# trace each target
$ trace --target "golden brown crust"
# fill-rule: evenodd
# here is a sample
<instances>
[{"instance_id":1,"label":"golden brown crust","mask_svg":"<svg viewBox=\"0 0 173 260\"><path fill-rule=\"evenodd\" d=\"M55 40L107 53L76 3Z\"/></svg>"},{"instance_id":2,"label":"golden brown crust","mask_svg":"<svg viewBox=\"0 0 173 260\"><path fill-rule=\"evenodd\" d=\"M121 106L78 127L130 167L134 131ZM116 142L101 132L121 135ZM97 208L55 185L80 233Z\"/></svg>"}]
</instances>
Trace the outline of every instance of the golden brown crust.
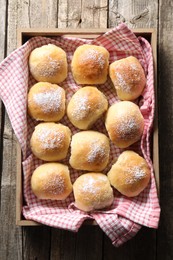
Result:
<instances>
[{"instance_id":1,"label":"golden brown crust","mask_svg":"<svg viewBox=\"0 0 173 260\"><path fill-rule=\"evenodd\" d=\"M65 93L64 89L57 85L46 82L39 82L32 86L28 94L28 112L30 116L39 121L46 121L51 122L49 121L56 122L58 121L64 116L65 112Z\"/></svg>"},{"instance_id":2,"label":"golden brown crust","mask_svg":"<svg viewBox=\"0 0 173 260\"><path fill-rule=\"evenodd\" d=\"M122 101L112 105L108 110L106 117L105 125L108 132L109 136L112 141L117 147L124 148L128 147L139 140L140 140L141 137L143 132L144 124L144 119L137 105L129 101Z\"/></svg>"},{"instance_id":3,"label":"golden brown crust","mask_svg":"<svg viewBox=\"0 0 173 260\"><path fill-rule=\"evenodd\" d=\"M56 124L52 122L53 123L41 123L36 126L30 141L31 149L34 155L40 159L47 161L56 161L64 159L67 155L68 149L70 144L71 136L71 132L69 128L68 127L61 124Z\"/></svg>"},{"instance_id":4,"label":"golden brown crust","mask_svg":"<svg viewBox=\"0 0 173 260\"><path fill-rule=\"evenodd\" d=\"M143 158L136 153L132 151L124 151L119 157L117 161L112 167L111 169L108 173L108 178L112 186L125 196L132 197L136 196L145 189L149 182L150 178L150 170L147 163L144 158Z\"/></svg>"},{"instance_id":5,"label":"golden brown crust","mask_svg":"<svg viewBox=\"0 0 173 260\"><path fill-rule=\"evenodd\" d=\"M87 86L78 90L72 97L67 107L67 115L72 124L78 128L81 129L85 130L90 128L103 114L103 113L107 111L108 107L108 102L104 94L95 87L91 86Z\"/></svg>"},{"instance_id":6,"label":"golden brown crust","mask_svg":"<svg viewBox=\"0 0 173 260\"><path fill-rule=\"evenodd\" d=\"M134 100L140 96L145 86L146 82L144 71L139 61L135 57L131 56L128 57L120 60L118 60L110 64L109 70L109 74L115 88L117 92L117 94L120 100L127 100L131 101Z\"/></svg>"},{"instance_id":7,"label":"golden brown crust","mask_svg":"<svg viewBox=\"0 0 173 260\"><path fill-rule=\"evenodd\" d=\"M71 147L71 151L70 164L74 169L92 171L102 171L107 165L109 160L109 156L110 150L109 140L106 135L103 134L96 131L82 131L72 136Z\"/></svg>"},{"instance_id":8,"label":"golden brown crust","mask_svg":"<svg viewBox=\"0 0 173 260\"><path fill-rule=\"evenodd\" d=\"M74 196L75 198L75 203L76 207L82 210L87 212L92 211L97 209L101 209L107 207L111 205L113 201L113 191L106 175L99 173L86 173L77 178L73 185Z\"/></svg>"},{"instance_id":9,"label":"golden brown crust","mask_svg":"<svg viewBox=\"0 0 173 260\"><path fill-rule=\"evenodd\" d=\"M59 163L46 163L36 168L31 178L31 188L34 194L40 199L63 200L66 199L72 191L72 184L70 178L69 170L67 166Z\"/></svg>"},{"instance_id":10,"label":"golden brown crust","mask_svg":"<svg viewBox=\"0 0 173 260\"><path fill-rule=\"evenodd\" d=\"M93 45L84 44L84 45L79 46L74 53L71 64L73 76L75 80L78 84L104 84L107 79L108 70L109 62L109 53L104 47Z\"/></svg>"},{"instance_id":11,"label":"golden brown crust","mask_svg":"<svg viewBox=\"0 0 173 260\"><path fill-rule=\"evenodd\" d=\"M44 45L33 50L30 55L29 58L29 68L32 75L35 79L35 80L45 82L55 83L59 83L65 80L67 76L67 59L65 51L59 47L56 46L52 44L47 44L49 45Z\"/></svg>"}]
</instances>

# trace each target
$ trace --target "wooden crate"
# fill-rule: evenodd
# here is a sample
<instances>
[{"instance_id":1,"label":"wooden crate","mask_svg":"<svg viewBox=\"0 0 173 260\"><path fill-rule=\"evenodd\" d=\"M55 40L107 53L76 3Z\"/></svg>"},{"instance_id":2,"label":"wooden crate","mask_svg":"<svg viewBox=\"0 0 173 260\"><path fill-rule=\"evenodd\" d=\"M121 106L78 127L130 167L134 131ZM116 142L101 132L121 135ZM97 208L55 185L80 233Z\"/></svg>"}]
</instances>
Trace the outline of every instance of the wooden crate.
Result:
<instances>
[{"instance_id":1,"label":"wooden crate","mask_svg":"<svg viewBox=\"0 0 173 260\"><path fill-rule=\"evenodd\" d=\"M156 183L159 194L159 155L158 132L158 120L157 97L157 70L156 72L157 66L157 33L155 29L141 28L143 29L134 29L133 31L136 36L141 36L147 39L151 43L153 54L154 61L155 83L155 97L156 101L155 110L155 114L153 134L152 147L152 157L154 168ZM19 47L32 37L38 36L51 37L59 36L63 35L67 37L78 37L88 39L93 39L111 29L33 29L19 28L18 31L18 47ZM42 224L29 220L25 220L22 214L23 199L22 178L22 172L21 159L22 161L20 145L17 143L17 166L16 189L16 225L21 226L29 226L40 225ZM85 222L91 224L96 224L96 222L90 220Z\"/></svg>"}]
</instances>

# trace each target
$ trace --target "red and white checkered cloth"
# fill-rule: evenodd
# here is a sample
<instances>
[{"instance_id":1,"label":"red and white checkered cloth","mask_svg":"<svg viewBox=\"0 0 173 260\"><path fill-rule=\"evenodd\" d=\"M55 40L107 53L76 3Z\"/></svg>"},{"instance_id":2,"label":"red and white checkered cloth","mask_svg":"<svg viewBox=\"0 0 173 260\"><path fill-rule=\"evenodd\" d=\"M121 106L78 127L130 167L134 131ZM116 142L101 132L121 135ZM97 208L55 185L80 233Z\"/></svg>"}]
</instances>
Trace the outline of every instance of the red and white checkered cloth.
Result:
<instances>
[{"instance_id":1,"label":"red and white checkered cloth","mask_svg":"<svg viewBox=\"0 0 173 260\"><path fill-rule=\"evenodd\" d=\"M102 229L110 238L115 246L119 246L132 237L138 232L142 225L154 228L158 227L160 211L157 195L152 163L150 157L150 144L149 144L154 114L154 97L153 74L153 63L151 45L143 38L137 37L129 30L125 24L120 24L119 26L93 40L59 37L53 38L37 37L33 37L22 46L9 55L0 65L0 96L4 103L13 127L15 133L21 145L23 156L24 194L25 200L25 204L23 208L23 214L26 219L30 219L50 226L74 231L78 230L84 220L89 218L94 219ZM138 197L130 198L121 195L116 191L113 205L107 210L96 211L89 214L76 209L74 205L74 198L72 193L65 201L38 200L31 191L30 180L33 170L43 162L32 155L29 144L31 135L37 122L27 115L27 96L28 88L36 82L29 73L28 68L28 58L31 51L35 48L50 43L52 43L63 48L66 52L68 57L69 71L67 79L59 85L66 89L67 100L69 100L73 93L81 87L74 82L70 68L70 64L73 53L78 46L85 43L90 43L103 46L110 52L110 63L116 60L132 55L139 59L145 71L147 82L142 99L137 101L141 111L145 119L145 126L142 140L129 148L144 156L150 166L151 172L151 180L149 185ZM109 78L106 83L97 87L107 96L110 105L118 101L117 97L114 92ZM111 151L110 162L104 173L110 169L112 163L115 159L124 150L115 147L115 145L111 144ZM106 134L104 123L102 119L94 125L92 129L98 130ZM74 134L77 130L69 121L65 115L61 122L62 123L69 126ZM75 171L69 166L71 174L72 183L77 177L80 171ZM66 159L62 163L68 164L69 154Z\"/></svg>"}]
</instances>

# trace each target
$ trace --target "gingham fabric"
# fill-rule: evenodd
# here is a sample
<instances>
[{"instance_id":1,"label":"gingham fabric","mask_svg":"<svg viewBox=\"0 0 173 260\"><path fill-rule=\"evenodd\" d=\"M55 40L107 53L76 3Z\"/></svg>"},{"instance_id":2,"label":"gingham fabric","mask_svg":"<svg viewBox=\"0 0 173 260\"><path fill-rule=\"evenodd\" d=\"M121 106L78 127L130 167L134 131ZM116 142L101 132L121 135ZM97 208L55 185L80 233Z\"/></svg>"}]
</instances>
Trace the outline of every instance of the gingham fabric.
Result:
<instances>
[{"instance_id":1,"label":"gingham fabric","mask_svg":"<svg viewBox=\"0 0 173 260\"><path fill-rule=\"evenodd\" d=\"M94 219L111 240L115 246L119 246L132 237L138 232L142 225L154 228L158 227L160 211L157 195L152 163L150 157L150 138L154 114L154 97L153 74L153 63L151 46L146 40L140 37L138 38L129 30L125 24L120 24L119 26L93 40L59 37L53 38L37 37L33 37L22 46L9 55L0 65L0 96L4 103L13 127L15 133L21 145L23 156L23 186L25 201L23 208L23 214L25 218L39 222L50 226L69 230L77 232L84 220L89 218ZM132 198L127 198L114 190L115 198L113 204L109 209L96 211L91 213L86 213L79 210L75 207L73 193L64 201L38 200L31 191L30 179L34 169L43 162L32 155L29 144L31 135L37 122L27 115L27 94L28 90L35 82L28 70L28 58L31 51L35 48L50 43L52 43L63 48L66 52L68 57L69 71L67 79L59 85L65 89L68 101L75 92L81 87L74 82L70 68L71 59L76 48L82 44L86 43L104 46L110 52L110 63L116 60L132 55L138 58L144 68L147 80L147 83L141 99L136 101L140 108L145 120L144 132L140 142L128 148L137 152L142 155L147 161L151 170L151 181L145 190L139 196ZM105 84L96 86L107 96L110 105L118 101L109 78ZM111 144L111 150L110 161L104 173L108 171L115 160L123 150L118 148ZM102 118L91 128L107 134L104 124L104 120ZM73 133L78 131L68 120L66 115L60 122L70 127ZM69 165L72 183L78 177L81 172L74 170ZM68 165L70 151L67 158L61 162Z\"/></svg>"}]
</instances>

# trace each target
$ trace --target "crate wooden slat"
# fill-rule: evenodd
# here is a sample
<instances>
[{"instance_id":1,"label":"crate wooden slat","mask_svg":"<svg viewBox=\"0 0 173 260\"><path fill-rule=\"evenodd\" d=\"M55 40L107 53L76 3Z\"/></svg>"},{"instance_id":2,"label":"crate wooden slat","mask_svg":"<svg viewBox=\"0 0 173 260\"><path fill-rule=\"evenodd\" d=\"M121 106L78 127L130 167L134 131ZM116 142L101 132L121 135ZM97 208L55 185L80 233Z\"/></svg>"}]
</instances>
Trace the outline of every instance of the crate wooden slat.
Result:
<instances>
[{"instance_id":1,"label":"crate wooden slat","mask_svg":"<svg viewBox=\"0 0 173 260\"><path fill-rule=\"evenodd\" d=\"M158 119L157 96L157 31L154 29L143 28L139 29L132 29L136 36L141 36L147 39L151 43L153 54L154 65L155 95L156 100L155 105L155 115L153 133L152 154L154 169L157 188L159 195L159 156L158 123ZM89 39L93 39L106 32L111 29L100 29L102 28L96 29L58 29L28 28L19 28L18 31L18 47L19 47L32 37L39 36L49 37L66 36L82 38ZM21 163L22 159L20 146L17 141L17 165L16 188L16 225L21 226L31 226L42 225L34 221L26 220L22 215L23 198L22 179L22 167ZM88 220L84 223L95 225L96 221Z\"/></svg>"}]
</instances>

